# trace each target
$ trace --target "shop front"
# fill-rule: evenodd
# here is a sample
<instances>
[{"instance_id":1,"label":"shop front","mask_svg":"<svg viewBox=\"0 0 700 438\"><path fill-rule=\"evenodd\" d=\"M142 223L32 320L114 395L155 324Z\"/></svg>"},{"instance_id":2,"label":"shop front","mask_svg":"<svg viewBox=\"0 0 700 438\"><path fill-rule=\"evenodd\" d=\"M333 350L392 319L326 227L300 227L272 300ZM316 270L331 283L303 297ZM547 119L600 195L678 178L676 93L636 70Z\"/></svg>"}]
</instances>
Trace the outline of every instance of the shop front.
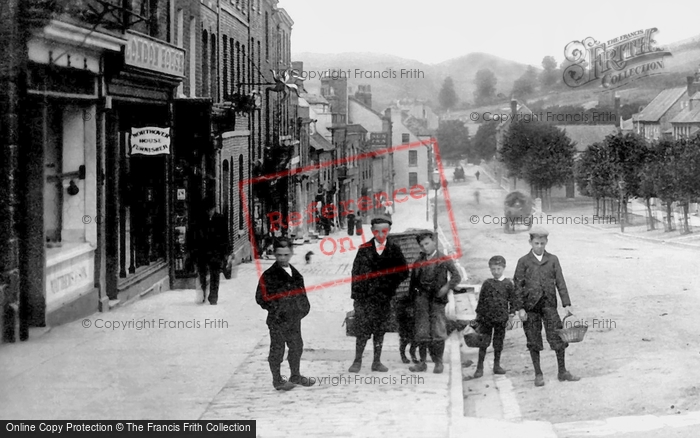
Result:
<instances>
[{"instance_id":1,"label":"shop front","mask_svg":"<svg viewBox=\"0 0 700 438\"><path fill-rule=\"evenodd\" d=\"M106 113L105 186L105 276L107 299L101 306L113 306L140 295L170 289L174 277L172 219L173 146L176 136L173 120L175 91L184 76L184 50L137 32L128 31L123 66L117 75L111 77L107 83L107 93L110 100L109 109Z\"/></svg>"},{"instance_id":2,"label":"shop front","mask_svg":"<svg viewBox=\"0 0 700 438\"><path fill-rule=\"evenodd\" d=\"M20 273L21 291L28 303L27 321L30 326L51 326L79 318L97 311L101 291L95 259L100 248L97 216L99 189L97 156L102 147L100 143L103 62L107 53L117 57L126 42L119 34L104 33L52 19L47 25L34 31L28 42L27 94L21 105L21 122L26 133L27 144L19 152L20 200Z\"/></svg>"}]
</instances>

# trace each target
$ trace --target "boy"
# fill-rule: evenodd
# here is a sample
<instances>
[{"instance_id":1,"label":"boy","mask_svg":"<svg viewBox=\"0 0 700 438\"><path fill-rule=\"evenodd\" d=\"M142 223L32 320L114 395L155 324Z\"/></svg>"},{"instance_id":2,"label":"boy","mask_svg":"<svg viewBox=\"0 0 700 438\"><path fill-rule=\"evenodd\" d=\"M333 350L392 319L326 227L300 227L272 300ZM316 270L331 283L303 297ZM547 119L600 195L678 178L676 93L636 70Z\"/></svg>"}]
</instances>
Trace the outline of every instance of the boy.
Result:
<instances>
[{"instance_id":1,"label":"boy","mask_svg":"<svg viewBox=\"0 0 700 438\"><path fill-rule=\"evenodd\" d=\"M452 259L436 261L445 256L437 248L436 236L431 232L427 231L419 234L416 238L422 250L420 255L416 262L416 267L412 270L409 291L413 300L415 321L414 340L419 345L420 362L408 369L413 372L423 372L427 370L426 357L428 348L432 359L435 364L433 372L438 374L443 372L443 355L447 336L445 310L445 306L448 302L447 293L461 282L461 277Z\"/></svg>"},{"instance_id":2,"label":"boy","mask_svg":"<svg viewBox=\"0 0 700 438\"><path fill-rule=\"evenodd\" d=\"M303 350L303 342L301 332L301 320L310 312L310 304L306 294L303 277L289 262L293 253L291 241L285 238L274 241L274 254L277 261L261 275L256 292L256 301L264 309L268 311L267 324L269 328L271 341L268 360L273 379L273 388L288 391L298 384L305 386L313 386L316 379L304 377L300 373L300 361ZM285 343L289 349L288 358L291 376L288 382L281 375L281 364L284 357Z\"/></svg>"},{"instance_id":3,"label":"boy","mask_svg":"<svg viewBox=\"0 0 700 438\"><path fill-rule=\"evenodd\" d=\"M392 223L391 219L384 216L377 216L371 220L371 228L374 238L359 247L353 264L352 275L351 296L354 308L357 331L355 359L349 369L350 373L359 373L361 368L364 349L369 338L373 338L374 357L371 370L377 372L387 372L388 368L380 362L386 323L390 316L391 301L395 294L398 287L408 276L408 270L404 256L399 246L387 241Z\"/></svg>"},{"instance_id":4,"label":"boy","mask_svg":"<svg viewBox=\"0 0 700 438\"><path fill-rule=\"evenodd\" d=\"M544 380L540 365L540 353L543 349L542 334L541 335L543 322L547 340L550 346L556 353L558 365L558 380L563 381L577 381L581 379L567 371L565 365L565 349L569 344L562 341L556 330L563 328L561 319L557 311L557 302L556 291L558 291L564 309L571 313L571 304L559 261L556 256L545 251L545 247L548 242L548 231L541 227L533 227L530 231L530 243L532 251L519 259L514 276L515 291L520 305L519 316L522 321L527 340L527 346L529 350L535 371L535 386L544 386Z\"/></svg>"},{"instance_id":5,"label":"boy","mask_svg":"<svg viewBox=\"0 0 700 438\"><path fill-rule=\"evenodd\" d=\"M196 233L195 257L202 290L202 304L208 298L210 305L217 305L220 279L220 274L231 252L231 248L228 236L226 220L220 213L216 212L216 200L212 197L206 197L203 201L204 214L201 216ZM209 293L207 296L207 279L209 275Z\"/></svg>"},{"instance_id":6,"label":"boy","mask_svg":"<svg viewBox=\"0 0 700 438\"><path fill-rule=\"evenodd\" d=\"M500 359L508 321L514 316L515 310L521 308L517 301L514 286L511 280L506 278L503 274L507 262L501 255L495 255L489 261L489 267L493 277L485 281L482 285L476 310L479 333L489 335L489 343L493 335L494 363L493 374L504 374L507 372L500 365ZM474 378L483 377L483 368L486 352L486 346L479 349L478 363Z\"/></svg>"}]
</instances>

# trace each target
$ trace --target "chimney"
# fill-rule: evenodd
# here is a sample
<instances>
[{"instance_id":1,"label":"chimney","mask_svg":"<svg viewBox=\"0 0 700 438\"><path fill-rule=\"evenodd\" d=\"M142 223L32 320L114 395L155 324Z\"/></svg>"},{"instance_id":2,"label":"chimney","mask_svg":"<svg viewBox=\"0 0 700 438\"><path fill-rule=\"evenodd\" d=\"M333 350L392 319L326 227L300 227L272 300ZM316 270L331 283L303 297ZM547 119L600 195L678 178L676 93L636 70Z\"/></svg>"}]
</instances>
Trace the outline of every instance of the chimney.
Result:
<instances>
[{"instance_id":1,"label":"chimney","mask_svg":"<svg viewBox=\"0 0 700 438\"><path fill-rule=\"evenodd\" d=\"M614 116L617 123L615 124L620 128L622 124L622 120L620 116L620 98L619 96L616 92L614 95L614 103L613 112L614 110L613 116Z\"/></svg>"},{"instance_id":2,"label":"chimney","mask_svg":"<svg viewBox=\"0 0 700 438\"><path fill-rule=\"evenodd\" d=\"M369 85L359 85L356 93L355 94L355 98L359 101L365 105L371 108L372 101L371 86Z\"/></svg>"},{"instance_id":3,"label":"chimney","mask_svg":"<svg viewBox=\"0 0 700 438\"><path fill-rule=\"evenodd\" d=\"M695 77L693 76L687 76L687 88L688 98L690 99L695 92Z\"/></svg>"},{"instance_id":4,"label":"chimney","mask_svg":"<svg viewBox=\"0 0 700 438\"><path fill-rule=\"evenodd\" d=\"M512 120L516 120L517 116L517 110L518 104L517 100L513 99L512 99L510 105L511 103L511 108Z\"/></svg>"}]
</instances>

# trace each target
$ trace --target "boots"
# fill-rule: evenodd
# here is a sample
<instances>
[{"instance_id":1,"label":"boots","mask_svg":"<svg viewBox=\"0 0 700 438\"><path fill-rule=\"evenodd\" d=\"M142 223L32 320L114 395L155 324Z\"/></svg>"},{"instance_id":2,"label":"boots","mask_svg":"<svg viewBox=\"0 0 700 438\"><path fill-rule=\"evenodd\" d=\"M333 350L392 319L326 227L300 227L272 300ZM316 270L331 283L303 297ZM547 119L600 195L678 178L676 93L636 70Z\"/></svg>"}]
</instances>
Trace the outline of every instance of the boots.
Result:
<instances>
[{"instance_id":1,"label":"boots","mask_svg":"<svg viewBox=\"0 0 700 438\"><path fill-rule=\"evenodd\" d=\"M565 349L556 350L556 354L558 365L558 381L579 381L580 377L573 375L568 371L566 370L565 363Z\"/></svg>"},{"instance_id":2,"label":"boots","mask_svg":"<svg viewBox=\"0 0 700 438\"><path fill-rule=\"evenodd\" d=\"M534 384L538 387L544 386L545 383L540 365L540 352L536 350L530 350L531 360L532 358L533 365L535 372L535 380Z\"/></svg>"},{"instance_id":3,"label":"boots","mask_svg":"<svg viewBox=\"0 0 700 438\"><path fill-rule=\"evenodd\" d=\"M362 358L366 343L367 339L356 338L356 355L354 361L348 371L351 373L359 373L362 363Z\"/></svg>"},{"instance_id":4,"label":"boots","mask_svg":"<svg viewBox=\"0 0 700 438\"><path fill-rule=\"evenodd\" d=\"M475 378L479 378L483 376L483 366L485 358L486 352L486 348L480 348L479 350L479 354L478 359L477 368L473 377Z\"/></svg>"},{"instance_id":5,"label":"boots","mask_svg":"<svg viewBox=\"0 0 700 438\"><path fill-rule=\"evenodd\" d=\"M405 351L409 343L408 339L402 338L400 341L400 348L399 346L401 359L404 364L406 364L410 363L410 361L406 356Z\"/></svg>"},{"instance_id":6,"label":"boots","mask_svg":"<svg viewBox=\"0 0 700 438\"><path fill-rule=\"evenodd\" d=\"M445 343L444 341L433 341L431 345L431 355L433 360L435 364L433 372L439 374L443 372L444 367L443 363L443 359Z\"/></svg>"},{"instance_id":7,"label":"boots","mask_svg":"<svg viewBox=\"0 0 700 438\"><path fill-rule=\"evenodd\" d=\"M273 377L273 387L277 390L289 391L289 390L293 389L296 385L288 381L283 377L281 375L280 368L280 364L269 364Z\"/></svg>"},{"instance_id":8,"label":"boots","mask_svg":"<svg viewBox=\"0 0 700 438\"><path fill-rule=\"evenodd\" d=\"M420 361L416 365L409 367L409 370L413 372L424 372L427 370L427 366L426 362L427 358L427 346L422 342L419 346Z\"/></svg>"},{"instance_id":9,"label":"boots","mask_svg":"<svg viewBox=\"0 0 700 438\"><path fill-rule=\"evenodd\" d=\"M380 336L374 335L373 343L374 351L374 358L371 368L372 371L383 372L387 372L389 369L380 362L381 355L383 342L383 335Z\"/></svg>"},{"instance_id":10,"label":"boots","mask_svg":"<svg viewBox=\"0 0 700 438\"><path fill-rule=\"evenodd\" d=\"M494 374L496 374L501 375L506 374L506 370L501 367L500 365L500 361L501 351L499 350L495 350L494 353L494 365L493 370Z\"/></svg>"}]
</instances>

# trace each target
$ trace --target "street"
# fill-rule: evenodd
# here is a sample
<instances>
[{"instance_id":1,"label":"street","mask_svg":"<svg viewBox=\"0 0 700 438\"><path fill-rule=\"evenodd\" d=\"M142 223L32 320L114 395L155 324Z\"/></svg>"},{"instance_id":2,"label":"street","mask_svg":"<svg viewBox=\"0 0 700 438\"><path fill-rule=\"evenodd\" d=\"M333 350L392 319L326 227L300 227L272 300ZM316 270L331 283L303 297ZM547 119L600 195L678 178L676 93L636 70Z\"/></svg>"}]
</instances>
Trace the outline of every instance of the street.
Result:
<instances>
[{"instance_id":1,"label":"street","mask_svg":"<svg viewBox=\"0 0 700 438\"><path fill-rule=\"evenodd\" d=\"M601 229L587 225L540 223L550 231L547 251L559 256L572 302L575 323L588 324L588 331L583 342L570 345L567 351L567 368L582 379L578 382L561 382L557 380L556 358L546 343L541 356L546 385L540 389L533 386L534 375L521 326L507 332L502 361L524 420L543 420L558 424L625 416L671 416L697 411L700 405L700 371L696 366L700 352L696 343L697 315L700 305L696 292L700 277L696 267L698 249L677 247L617 236L618 228ZM480 284L489 277L488 258L499 253L507 259L506 276L512 278L517 260L530 250L526 227L520 226L515 234L505 234L500 224L485 223L503 215L502 203L506 192L495 185L483 172L479 182L474 176L475 167L468 166L466 183L453 183L448 187L463 251L462 264L470 274L469 284ZM593 210L591 205L571 204L549 212L551 222L563 222L562 218L591 217ZM465 387L480 392L485 384L492 383L490 367L494 356L487 354L484 378L466 382ZM448 231L449 225L441 214L441 228ZM472 223L467 219L475 215L480 223ZM480 196L477 205L474 194L478 189ZM467 373L473 374L474 366Z\"/></svg>"}]
</instances>

